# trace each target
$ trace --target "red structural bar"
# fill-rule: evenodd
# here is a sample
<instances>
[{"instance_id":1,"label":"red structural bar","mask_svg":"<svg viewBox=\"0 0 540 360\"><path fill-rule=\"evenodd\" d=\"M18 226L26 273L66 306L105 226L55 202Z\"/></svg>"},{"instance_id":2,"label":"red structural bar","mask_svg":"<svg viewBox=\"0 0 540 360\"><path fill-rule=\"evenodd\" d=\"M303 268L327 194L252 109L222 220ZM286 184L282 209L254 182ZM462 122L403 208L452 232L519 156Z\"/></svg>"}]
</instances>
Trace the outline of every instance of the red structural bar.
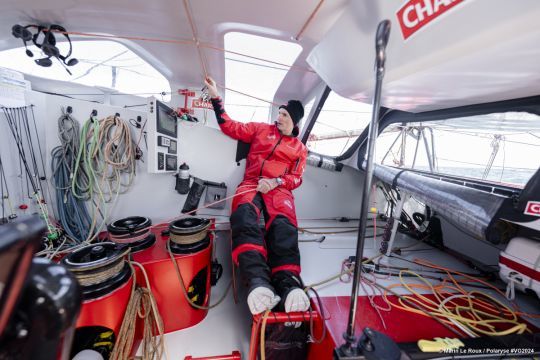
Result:
<instances>
[{"instance_id":1,"label":"red structural bar","mask_svg":"<svg viewBox=\"0 0 540 360\"><path fill-rule=\"evenodd\" d=\"M202 357L194 358L190 355L185 357L184 360L241 360L241 353L238 351L233 351L231 355L225 355L206 357Z\"/></svg>"},{"instance_id":2,"label":"red structural bar","mask_svg":"<svg viewBox=\"0 0 540 360\"><path fill-rule=\"evenodd\" d=\"M242 354L240 354L240 351L233 351L231 355L222 355L206 357L198 358L194 358L193 356L189 355L184 358L184 360L242 360Z\"/></svg>"},{"instance_id":3,"label":"red structural bar","mask_svg":"<svg viewBox=\"0 0 540 360\"><path fill-rule=\"evenodd\" d=\"M321 320L319 314L317 311L308 312L299 312L285 313L283 312L269 313L266 322L268 324L291 322L307 322L311 319L315 321ZM253 318L251 336L250 343L249 360L256 360L259 347L259 339L262 321L263 321L264 313L262 314L254 315Z\"/></svg>"}]
</instances>

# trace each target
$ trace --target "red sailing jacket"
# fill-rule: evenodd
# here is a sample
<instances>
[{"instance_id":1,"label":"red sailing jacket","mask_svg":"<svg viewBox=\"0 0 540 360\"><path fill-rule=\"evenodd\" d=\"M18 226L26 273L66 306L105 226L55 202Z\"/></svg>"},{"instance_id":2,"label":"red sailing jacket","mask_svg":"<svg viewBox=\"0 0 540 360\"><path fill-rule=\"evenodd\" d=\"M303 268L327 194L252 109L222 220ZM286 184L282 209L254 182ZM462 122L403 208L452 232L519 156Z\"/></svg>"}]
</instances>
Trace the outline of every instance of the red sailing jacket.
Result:
<instances>
[{"instance_id":1,"label":"red sailing jacket","mask_svg":"<svg viewBox=\"0 0 540 360\"><path fill-rule=\"evenodd\" d=\"M239 188L243 185L256 185L260 178L275 178L280 177L284 183L263 196L268 210L272 217L272 205L269 197L289 198L289 203L284 199L286 206L291 209L285 213L296 225L294 210L293 197L290 191L300 186L302 182L302 175L305 169L307 154L307 148L297 137L282 135L275 125L260 123L242 123L232 120L224 110L221 98L212 99L217 119L222 131L227 135L235 139L251 144L249 153L246 162L246 167L243 181L236 193L246 189ZM255 192L234 199L233 210L241 203L251 202Z\"/></svg>"}]
</instances>

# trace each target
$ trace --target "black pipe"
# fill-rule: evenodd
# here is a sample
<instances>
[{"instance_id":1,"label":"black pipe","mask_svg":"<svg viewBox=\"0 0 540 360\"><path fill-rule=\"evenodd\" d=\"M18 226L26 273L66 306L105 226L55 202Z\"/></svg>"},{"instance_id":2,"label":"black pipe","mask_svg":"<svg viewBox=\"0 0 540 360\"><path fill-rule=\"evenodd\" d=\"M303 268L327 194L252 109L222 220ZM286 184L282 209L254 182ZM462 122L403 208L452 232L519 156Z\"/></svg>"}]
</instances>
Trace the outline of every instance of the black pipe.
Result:
<instances>
[{"instance_id":1,"label":"black pipe","mask_svg":"<svg viewBox=\"0 0 540 360\"><path fill-rule=\"evenodd\" d=\"M354 350L352 347L356 339L354 335L355 329L355 320L357 305L358 290L361 278L361 268L365 238L365 232L369 208L369 198L373 176L375 143L378 133L378 120L380 108L380 102L382 83L385 71L385 51L389 36L391 24L389 20L384 20L379 23L377 29L375 46L376 48L376 57L375 61L376 81L373 102L372 117L369 128L367 170L362 194L360 218L356 254L356 260L354 270L354 278L351 295L347 332L343 335L345 339L345 343L340 348L344 355L353 354Z\"/></svg>"}]
</instances>

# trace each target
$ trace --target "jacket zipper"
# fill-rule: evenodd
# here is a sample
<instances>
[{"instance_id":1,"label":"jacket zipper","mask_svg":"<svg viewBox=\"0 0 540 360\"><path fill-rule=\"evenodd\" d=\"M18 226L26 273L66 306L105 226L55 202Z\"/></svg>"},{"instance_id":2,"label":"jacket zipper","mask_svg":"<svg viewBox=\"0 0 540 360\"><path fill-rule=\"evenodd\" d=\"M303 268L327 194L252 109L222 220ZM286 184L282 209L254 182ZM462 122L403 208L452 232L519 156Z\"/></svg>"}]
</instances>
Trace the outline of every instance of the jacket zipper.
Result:
<instances>
[{"instance_id":1,"label":"jacket zipper","mask_svg":"<svg viewBox=\"0 0 540 360\"><path fill-rule=\"evenodd\" d=\"M267 160L272 156L275 150L280 143L283 137L284 136L280 136L280 138L274 147L271 152L263 161L261 165L261 168L259 177L262 177L263 168L266 161Z\"/></svg>"}]
</instances>

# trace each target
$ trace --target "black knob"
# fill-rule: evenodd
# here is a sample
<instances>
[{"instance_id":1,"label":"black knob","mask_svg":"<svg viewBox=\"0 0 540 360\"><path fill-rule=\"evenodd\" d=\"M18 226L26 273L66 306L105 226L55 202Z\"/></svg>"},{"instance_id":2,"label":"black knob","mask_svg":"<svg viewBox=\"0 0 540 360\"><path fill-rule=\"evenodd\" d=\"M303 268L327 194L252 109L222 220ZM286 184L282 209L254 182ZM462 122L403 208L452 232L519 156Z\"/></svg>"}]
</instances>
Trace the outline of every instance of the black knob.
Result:
<instances>
[{"instance_id":1,"label":"black knob","mask_svg":"<svg viewBox=\"0 0 540 360\"><path fill-rule=\"evenodd\" d=\"M90 255L91 260L95 260L102 259L105 255L105 247L100 245L96 245L98 246L94 246L91 250Z\"/></svg>"}]
</instances>

